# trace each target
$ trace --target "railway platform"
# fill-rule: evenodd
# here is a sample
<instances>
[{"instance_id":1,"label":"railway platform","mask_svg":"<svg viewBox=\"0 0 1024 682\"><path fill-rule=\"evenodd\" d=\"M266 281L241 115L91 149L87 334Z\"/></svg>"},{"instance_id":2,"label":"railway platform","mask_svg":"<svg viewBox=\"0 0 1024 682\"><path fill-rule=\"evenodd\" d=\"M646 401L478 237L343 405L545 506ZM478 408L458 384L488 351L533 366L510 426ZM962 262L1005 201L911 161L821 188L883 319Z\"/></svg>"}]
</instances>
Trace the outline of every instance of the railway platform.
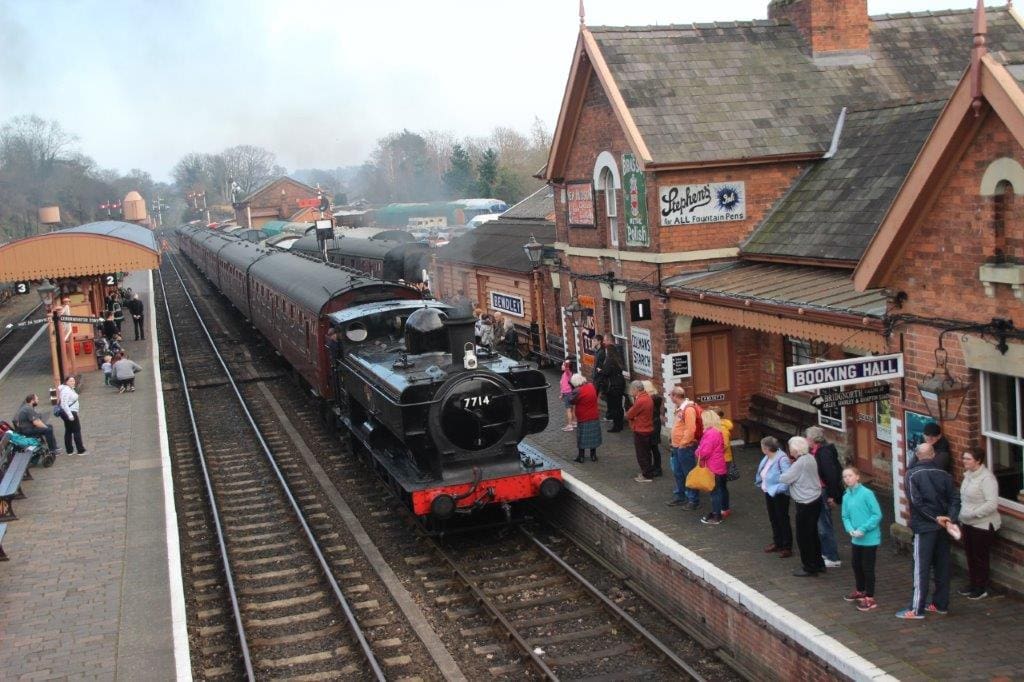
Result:
<instances>
[{"instance_id":1,"label":"railway platform","mask_svg":"<svg viewBox=\"0 0 1024 682\"><path fill-rule=\"evenodd\" d=\"M527 438L527 443L562 463L570 492L575 486L599 500L607 497L605 514L629 517L628 523L650 526L653 536L666 537L750 587L880 669L900 680L950 679L1019 680L1024 657L1017 643L1024 639L1023 601L1001 593L976 603L954 593L965 580L961 571L954 570L952 602L948 616L930 615L923 621L900 621L893 614L908 605L913 589L911 556L897 553L888 532L893 513L891 505L883 505L883 542L878 555L876 597L880 608L863 614L841 598L854 589L848 539L835 512L842 565L819 578L797 578L790 575L798 566L797 556L785 560L762 550L772 540L762 494L752 483L761 452L755 447L733 447L742 478L729 484L732 515L719 526L703 525L699 518L710 510L708 495L702 495L701 508L695 512L667 506L674 485L668 464L668 446L662 446L665 476L650 483L634 482L637 472L631 431L608 434L606 422L597 463L576 464L575 434L563 432L564 410L553 408L548 430ZM549 406L560 406L557 372L548 371L550 389Z\"/></svg>"},{"instance_id":2,"label":"railway platform","mask_svg":"<svg viewBox=\"0 0 1024 682\"><path fill-rule=\"evenodd\" d=\"M10 523L3 547L11 560L0 565L0 679L191 679L173 501L156 362L152 281L148 272L137 272L125 281L145 302L147 341L133 341L129 322L125 329L125 349L143 368L136 381L137 391L123 395L104 385L101 372L86 372L80 385L85 456L60 456L50 469L32 469L33 479L23 485L27 497L14 505L19 519ZM39 335L0 381L3 416L10 419L24 396L35 391L41 398L39 410L54 427L59 446L64 432L59 419L52 416L46 397L50 378L50 358L45 335Z\"/></svg>"}]
</instances>

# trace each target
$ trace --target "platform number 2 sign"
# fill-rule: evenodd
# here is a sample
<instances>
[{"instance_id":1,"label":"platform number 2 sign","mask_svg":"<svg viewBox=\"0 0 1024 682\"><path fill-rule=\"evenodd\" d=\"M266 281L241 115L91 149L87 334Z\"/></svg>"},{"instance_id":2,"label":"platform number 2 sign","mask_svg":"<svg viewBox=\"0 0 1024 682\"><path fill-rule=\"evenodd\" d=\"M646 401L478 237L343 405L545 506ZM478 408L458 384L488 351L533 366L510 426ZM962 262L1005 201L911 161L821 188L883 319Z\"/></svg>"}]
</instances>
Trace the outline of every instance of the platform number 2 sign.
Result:
<instances>
[{"instance_id":1,"label":"platform number 2 sign","mask_svg":"<svg viewBox=\"0 0 1024 682\"><path fill-rule=\"evenodd\" d=\"M14 282L14 290L17 295L21 295L28 294L30 290L30 283L25 281Z\"/></svg>"},{"instance_id":2,"label":"platform number 2 sign","mask_svg":"<svg viewBox=\"0 0 1024 682\"><path fill-rule=\"evenodd\" d=\"M116 275L112 274L108 274L103 276L103 281L106 286L115 286L117 283Z\"/></svg>"}]
</instances>

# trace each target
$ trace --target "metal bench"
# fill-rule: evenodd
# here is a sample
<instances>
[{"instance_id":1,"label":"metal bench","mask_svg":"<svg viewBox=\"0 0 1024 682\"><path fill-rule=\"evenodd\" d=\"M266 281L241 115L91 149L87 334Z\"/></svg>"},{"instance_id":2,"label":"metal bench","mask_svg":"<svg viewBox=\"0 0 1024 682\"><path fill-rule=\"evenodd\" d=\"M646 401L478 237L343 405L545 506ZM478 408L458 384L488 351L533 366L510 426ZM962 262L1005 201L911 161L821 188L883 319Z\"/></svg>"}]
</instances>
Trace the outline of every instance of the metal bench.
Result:
<instances>
[{"instance_id":1,"label":"metal bench","mask_svg":"<svg viewBox=\"0 0 1024 682\"><path fill-rule=\"evenodd\" d=\"M13 500L25 497L20 487L23 480L31 480L31 475L28 470L31 460L35 453L35 447L22 450L15 450L11 444L9 434L5 433L0 440L0 460L5 464L0 482L0 523L18 519L13 510Z\"/></svg>"},{"instance_id":2,"label":"metal bench","mask_svg":"<svg viewBox=\"0 0 1024 682\"><path fill-rule=\"evenodd\" d=\"M744 432L744 441L748 443L752 442L751 434L757 434L757 440L766 435L774 436L784 443L791 437L802 433L817 422L814 413L796 408L759 394L755 394L751 397L748 417L740 422Z\"/></svg>"}]
</instances>

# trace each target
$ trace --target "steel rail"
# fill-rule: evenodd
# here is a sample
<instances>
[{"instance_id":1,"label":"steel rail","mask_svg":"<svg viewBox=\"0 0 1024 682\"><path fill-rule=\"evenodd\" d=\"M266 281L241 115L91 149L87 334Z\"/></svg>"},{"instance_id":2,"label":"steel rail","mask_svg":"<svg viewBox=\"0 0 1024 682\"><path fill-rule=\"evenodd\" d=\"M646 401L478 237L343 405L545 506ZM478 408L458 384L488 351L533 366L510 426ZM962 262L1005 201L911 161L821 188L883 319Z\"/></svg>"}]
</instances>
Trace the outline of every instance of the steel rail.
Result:
<instances>
[{"instance_id":1,"label":"steel rail","mask_svg":"<svg viewBox=\"0 0 1024 682\"><path fill-rule=\"evenodd\" d=\"M220 519L220 515L212 485L190 395L187 386L187 377L178 346L177 334L171 314L162 271L157 269L165 311L170 329L170 337L185 399L188 416L192 429L193 440L197 451L213 520L234 618L240 643L247 679L255 681L255 677L244 625L242 619L232 571L227 551L227 545Z\"/></svg>"},{"instance_id":2,"label":"steel rail","mask_svg":"<svg viewBox=\"0 0 1024 682\"><path fill-rule=\"evenodd\" d=\"M210 332L170 254L165 255L182 286L183 292L218 362L222 368L243 412L257 439L265 456L275 475L320 565L324 575L329 583L352 631L376 679L385 682L386 678L348 602L336 580L319 545L287 483L268 444L265 440L240 391Z\"/></svg>"},{"instance_id":3,"label":"steel rail","mask_svg":"<svg viewBox=\"0 0 1024 682\"><path fill-rule=\"evenodd\" d=\"M20 329L17 327L13 327L4 332L0 337L0 344L6 341L7 338ZM26 313L18 322L18 323L26 321L29 317L38 311L42 307L42 303L36 305L33 309Z\"/></svg>"},{"instance_id":4,"label":"steel rail","mask_svg":"<svg viewBox=\"0 0 1024 682\"><path fill-rule=\"evenodd\" d=\"M625 623L636 633L653 646L675 667L695 681L704 682L703 676L666 646L663 642L632 617L571 566L524 527L520 526L519 530L524 535L539 549L554 562L574 580L596 598L615 616Z\"/></svg>"}]
</instances>

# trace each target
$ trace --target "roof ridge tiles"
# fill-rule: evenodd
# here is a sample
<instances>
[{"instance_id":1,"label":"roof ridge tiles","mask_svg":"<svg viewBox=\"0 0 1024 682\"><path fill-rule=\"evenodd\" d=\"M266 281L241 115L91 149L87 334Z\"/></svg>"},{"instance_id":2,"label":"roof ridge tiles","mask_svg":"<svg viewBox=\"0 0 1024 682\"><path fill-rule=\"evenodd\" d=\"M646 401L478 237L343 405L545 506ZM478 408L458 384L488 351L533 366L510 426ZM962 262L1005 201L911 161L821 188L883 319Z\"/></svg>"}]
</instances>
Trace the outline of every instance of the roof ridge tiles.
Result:
<instances>
[{"instance_id":1,"label":"roof ridge tiles","mask_svg":"<svg viewBox=\"0 0 1024 682\"><path fill-rule=\"evenodd\" d=\"M790 22L786 21L759 19L743 20L662 24L635 25L629 26L597 25L585 27L592 33L597 32L641 32L679 30L735 29L757 27L772 27L791 26Z\"/></svg>"}]
</instances>

